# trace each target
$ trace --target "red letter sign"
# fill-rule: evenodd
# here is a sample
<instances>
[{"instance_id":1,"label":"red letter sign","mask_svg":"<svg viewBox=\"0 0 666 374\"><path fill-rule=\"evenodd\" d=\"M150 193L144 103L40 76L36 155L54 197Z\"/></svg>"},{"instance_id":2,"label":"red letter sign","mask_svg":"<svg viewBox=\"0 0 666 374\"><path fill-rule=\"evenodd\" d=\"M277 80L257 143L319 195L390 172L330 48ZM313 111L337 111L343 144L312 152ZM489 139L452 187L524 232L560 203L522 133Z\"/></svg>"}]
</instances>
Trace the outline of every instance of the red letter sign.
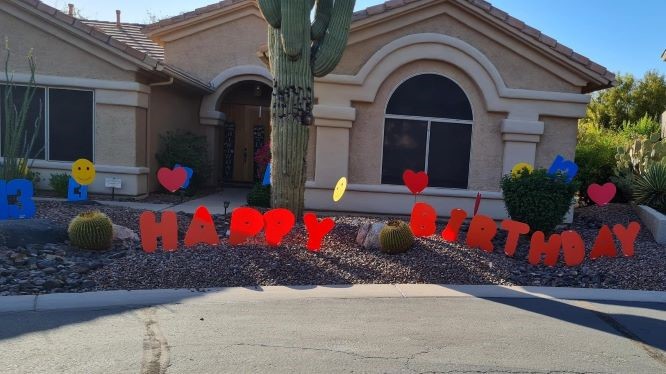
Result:
<instances>
[{"instance_id":1,"label":"red letter sign","mask_svg":"<svg viewBox=\"0 0 666 374\"><path fill-rule=\"evenodd\" d=\"M321 248L321 243L324 237L334 228L335 222L330 218L326 218L319 221L314 213L306 213L304 216L304 221L308 234L307 250L318 252Z\"/></svg>"},{"instance_id":2,"label":"red letter sign","mask_svg":"<svg viewBox=\"0 0 666 374\"><path fill-rule=\"evenodd\" d=\"M144 251L148 253L154 253L157 247L157 239L162 236L162 242L163 250L168 251L175 251L178 247L178 242L177 231L178 229L176 212L166 211L162 213L160 223L156 223L156 214L150 211L146 211L141 214L139 223L142 246Z\"/></svg>"},{"instance_id":3,"label":"red letter sign","mask_svg":"<svg viewBox=\"0 0 666 374\"><path fill-rule=\"evenodd\" d=\"M492 252L494 248L492 240L496 235L497 231L497 226L492 218L482 215L477 215L472 218L467 236L467 246L471 248L480 248L487 252Z\"/></svg>"},{"instance_id":4,"label":"red letter sign","mask_svg":"<svg viewBox=\"0 0 666 374\"><path fill-rule=\"evenodd\" d=\"M585 253L585 245L583 240L577 232L569 230L561 233L561 243L563 251L564 257L566 265L571 267L579 265L584 261Z\"/></svg>"},{"instance_id":5,"label":"red letter sign","mask_svg":"<svg viewBox=\"0 0 666 374\"><path fill-rule=\"evenodd\" d=\"M436 225L435 223L437 215L435 209L426 203L420 202L414 203L410 223L410 227L414 235L418 237L425 237L433 235L436 230Z\"/></svg>"},{"instance_id":6,"label":"red letter sign","mask_svg":"<svg viewBox=\"0 0 666 374\"><path fill-rule=\"evenodd\" d=\"M200 243L204 243L212 245L219 245L219 237L217 232L211 215L206 207L200 206L195 212L192 222L191 222L185 237L185 247L191 247Z\"/></svg>"},{"instance_id":7,"label":"red letter sign","mask_svg":"<svg viewBox=\"0 0 666 374\"><path fill-rule=\"evenodd\" d=\"M507 232L507 237L505 245L505 254L510 257L513 257L517 248L518 242L520 235L529 233L530 229L529 225L521 222L510 220L504 220L501 224L501 228Z\"/></svg>"},{"instance_id":8,"label":"red letter sign","mask_svg":"<svg viewBox=\"0 0 666 374\"><path fill-rule=\"evenodd\" d=\"M464 221L467 217L467 213L461 209L453 209L450 214L450 218L445 229L443 230L441 235L444 240L450 242L456 242L458 237L459 231Z\"/></svg>"},{"instance_id":9,"label":"red letter sign","mask_svg":"<svg viewBox=\"0 0 666 374\"><path fill-rule=\"evenodd\" d=\"M631 222L626 228L619 224L616 224L613 228L613 232L619 240L621 244L624 256L630 257L634 255L634 244L641 227L638 222Z\"/></svg>"},{"instance_id":10,"label":"red letter sign","mask_svg":"<svg viewBox=\"0 0 666 374\"><path fill-rule=\"evenodd\" d=\"M252 237L261 232L264 222L262 214L258 211L252 208L242 207L244 208L238 208L233 211L231 219L229 244L234 245L242 244Z\"/></svg>"},{"instance_id":11,"label":"red letter sign","mask_svg":"<svg viewBox=\"0 0 666 374\"><path fill-rule=\"evenodd\" d=\"M604 225L600 230L598 235L593 246L590 254L590 258L594 260L600 257L617 257L617 252L612 232L608 226Z\"/></svg>"},{"instance_id":12,"label":"red letter sign","mask_svg":"<svg viewBox=\"0 0 666 374\"><path fill-rule=\"evenodd\" d=\"M545 236L543 232L537 231L532 235L528 259L529 263L533 265L538 265L541 261L542 255L545 255L544 264L552 267L557 263L561 245L561 239L560 235L556 234L551 235L548 242L545 242Z\"/></svg>"},{"instance_id":13,"label":"red letter sign","mask_svg":"<svg viewBox=\"0 0 666 374\"><path fill-rule=\"evenodd\" d=\"M279 246L282 240L292 229L295 223L295 217L293 213L287 209L272 209L263 215L267 243L271 246Z\"/></svg>"}]
</instances>

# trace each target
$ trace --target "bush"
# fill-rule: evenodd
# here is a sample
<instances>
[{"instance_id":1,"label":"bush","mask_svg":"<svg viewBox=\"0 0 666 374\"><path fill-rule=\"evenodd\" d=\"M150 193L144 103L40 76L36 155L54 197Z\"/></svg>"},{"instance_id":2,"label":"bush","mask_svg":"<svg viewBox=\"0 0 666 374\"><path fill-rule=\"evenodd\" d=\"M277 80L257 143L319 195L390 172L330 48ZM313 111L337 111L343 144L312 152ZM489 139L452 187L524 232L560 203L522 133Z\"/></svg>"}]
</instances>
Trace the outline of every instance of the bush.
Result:
<instances>
[{"instance_id":1,"label":"bush","mask_svg":"<svg viewBox=\"0 0 666 374\"><path fill-rule=\"evenodd\" d=\"M264 186L259 183L256 183L248 195L247 200L248 205L258 207L271 208L271 185Z\"/></svg>"},{"instance_id":2,"label":"bush","mask_svg":"<svg viewBox=\"0 0 666 374\"><path fill-rule=\"evenodd\" d=\"M70 175L66 173L59 173L57 174L52 174L49 178L49 186L55 191L58 196L63 197L68 197L68 187L69 183Z\"/></svg>"},{"instance_id":3,"label":"bush","mask_svg":"<svg viewBox=\"0 0 666 374\"><path fill-rule=\"evenodd\" d=\"M604 184L612 179L616 166L616 154L619 147L624 147L629 143L629 139L626 134L600 128L590 124L579 124L578 143L576 149L575 163L580 167L576 179L580 185L579 195L583 203L591 203L587 194L587 187L593 183ZM625 197L629 199L630 195Z\"/></svg>"},{"instance_id":4,"label":"bush","mask_svg":"<svg viewBox=\"0 0 666 374\"><path fill-rule=\"evenodd\" d=\"M505 205L510 216L514 220L528 224L533 231L542 231L546 233L552 232L563 220L570 208L579 185L577 181L567 184L565 175L559 173L553 176L547 174L546 169L538 169L530 173L524 169L515 176L506 175L502 178L501 187L503 191Z\"/></svg>"},{"instance_id":5,"label":"bush","mask_svg":"<svg viewBox=\"0 0 666 374\"><path fill-rule=\"evenodd\" d=\"M105 250L111 248L113 237L113 226L111 220L104 214L98 211L91 211L82 213L75 217L70 223L68 227L68 233L70 241L73 245L83 249L96 250Z\"/></svg>"},{"instance_id":6,"label":"bush","mask_svg":"<svg viewBox=\"0 0 666 374\"><path fill-rule=\"evenodd\" d=\"M642 175L635 178L633 186L634 199L637 204L646 205L662 213L666 214L666 165L662 163L654 163Z\"/></svg>"},{"instance_id":7,"label":"bush","mask_svg":"<svg viewBox=\"0 0 666 374\"><path fill-rule=\"evenodd\" d=\"M655 133L661 133L661 125L651 117L650 118L647 114L639 120L635 122L630 122L624 121L622 128L622 132L626 138L635 138L638 136L643 136L648 137Z\"/></svg>"},{"instance_id":8,"label":"bush","mask_svg":"<svg viewBox=\"0 0 666 374\"><path fill-rule=\"evenodd\" d=\"M211 167L208 155L206 136L199 136L192 133L179 130L175 132L168 132L164 135L160 135L160 151L156 154L156 158L161 166L171 168L178 164L192 168L194 172L187 191L193 191L205 185L209 178L211 173Z\"/></svg>"}]
</instances>

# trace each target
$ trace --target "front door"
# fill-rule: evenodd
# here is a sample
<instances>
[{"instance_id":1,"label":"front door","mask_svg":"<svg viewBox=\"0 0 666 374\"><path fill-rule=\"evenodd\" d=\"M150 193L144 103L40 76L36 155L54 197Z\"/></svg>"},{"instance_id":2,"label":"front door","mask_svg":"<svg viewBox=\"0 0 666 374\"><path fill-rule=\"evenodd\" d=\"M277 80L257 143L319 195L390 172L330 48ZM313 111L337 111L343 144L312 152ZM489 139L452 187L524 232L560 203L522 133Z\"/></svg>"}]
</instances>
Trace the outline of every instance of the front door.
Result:
<instances>
[{"instance_id":1,"label":"front door","mask_svg":"<svg viewBox=\"0 0 666 374\"><path fill-rule=\"evenodd\" d=\"M245 184L249 184L255 182L258 178L254 158L255 152L270 140L270 115L269 108L260 106L236 104L229 104L226 109L228 126L226 127L227 131L233 131L233 140L229 139L229 142L233 141L233 152L225 152L226 157L230 157L229 162L233 160L232 165L231 180L227 179L226 182Z\"/></svg>"}]
</instances>

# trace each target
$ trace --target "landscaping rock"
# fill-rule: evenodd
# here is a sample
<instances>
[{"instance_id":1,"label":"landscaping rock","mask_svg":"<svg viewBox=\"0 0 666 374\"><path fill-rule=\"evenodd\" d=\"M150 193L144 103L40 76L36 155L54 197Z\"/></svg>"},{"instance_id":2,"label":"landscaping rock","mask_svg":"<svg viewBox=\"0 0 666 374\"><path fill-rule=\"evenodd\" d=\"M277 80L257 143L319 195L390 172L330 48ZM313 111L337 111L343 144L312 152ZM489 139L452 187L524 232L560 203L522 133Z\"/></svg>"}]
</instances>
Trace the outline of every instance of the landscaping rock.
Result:
<instances>
[{"instance_id":1,"label":"landscaping rock","mask_svg":"<svg viewBox=\"0 0 666 374\"><path fill-rule=\"evenodd\" d=\"M0 221L0 246L5 246L10 248L25 247L29 244L36 245L36 244L59 243L67 240L67 229L65 225L55 223L45 219L27 219L23 220L14 220Z\"/></svg>"},{"instance_id":2,"label":"landscaping rock","mask_svg":"<svg viewBox=\"0 0 666 374\"><path fill-rule=\"evenodd\" d=\"M363 248L371 250L379 250L381 247L380 238L380 234L386 223L373 223L370 227L363 243Z\"/></svg>"},{"instance_id":3,"label":"landscaping rock","mask_svg":"<svg viewBox=\"0 0 666 374\"><path fill-rule=\"evenodd\" d=\"M363 246L366 237L371 226L371 223L368 222L361 225L359 229L358 233L356 237L356 242L359 246Z\"/></svg>"},{"instance_id":4,"label":"landscaping rock","mask_svg":"<svg viewBox=\"0 0 666 374\"><path fill-rule=\"evenodd\" d=\"M119 225L113 224L113 240L124 240L139 241L140 239L137 233L130 229L126 227Z\"/></svg>"}]
</instances>

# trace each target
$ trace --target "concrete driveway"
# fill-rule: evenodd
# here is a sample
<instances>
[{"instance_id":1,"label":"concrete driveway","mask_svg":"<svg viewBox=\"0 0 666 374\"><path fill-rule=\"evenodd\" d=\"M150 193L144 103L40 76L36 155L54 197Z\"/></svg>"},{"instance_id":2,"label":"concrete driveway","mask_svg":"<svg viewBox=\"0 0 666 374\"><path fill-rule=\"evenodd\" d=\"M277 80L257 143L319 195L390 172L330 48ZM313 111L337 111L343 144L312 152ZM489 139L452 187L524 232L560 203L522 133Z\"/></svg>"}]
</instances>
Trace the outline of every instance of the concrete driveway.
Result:
<instances>
[{"instance_id":1,"label":"concrete driveway","mask_svg":"<svg viewBox=\"0 0 666 374\"><path fill-rule=\"evenodd\" d=\"M351 298L301 298L259 297L211 302L196 299L147 307L115 307L96 309L26 311L0 314L0 368L2 373L234 373L257 372L284 373L419 373L434 372L457 373L588 373L665 373L666 366L666 304L657 302L591 301L566 301L546 298L410 297L367 298L361 296Z\"/></svg>"}]
</instances>

